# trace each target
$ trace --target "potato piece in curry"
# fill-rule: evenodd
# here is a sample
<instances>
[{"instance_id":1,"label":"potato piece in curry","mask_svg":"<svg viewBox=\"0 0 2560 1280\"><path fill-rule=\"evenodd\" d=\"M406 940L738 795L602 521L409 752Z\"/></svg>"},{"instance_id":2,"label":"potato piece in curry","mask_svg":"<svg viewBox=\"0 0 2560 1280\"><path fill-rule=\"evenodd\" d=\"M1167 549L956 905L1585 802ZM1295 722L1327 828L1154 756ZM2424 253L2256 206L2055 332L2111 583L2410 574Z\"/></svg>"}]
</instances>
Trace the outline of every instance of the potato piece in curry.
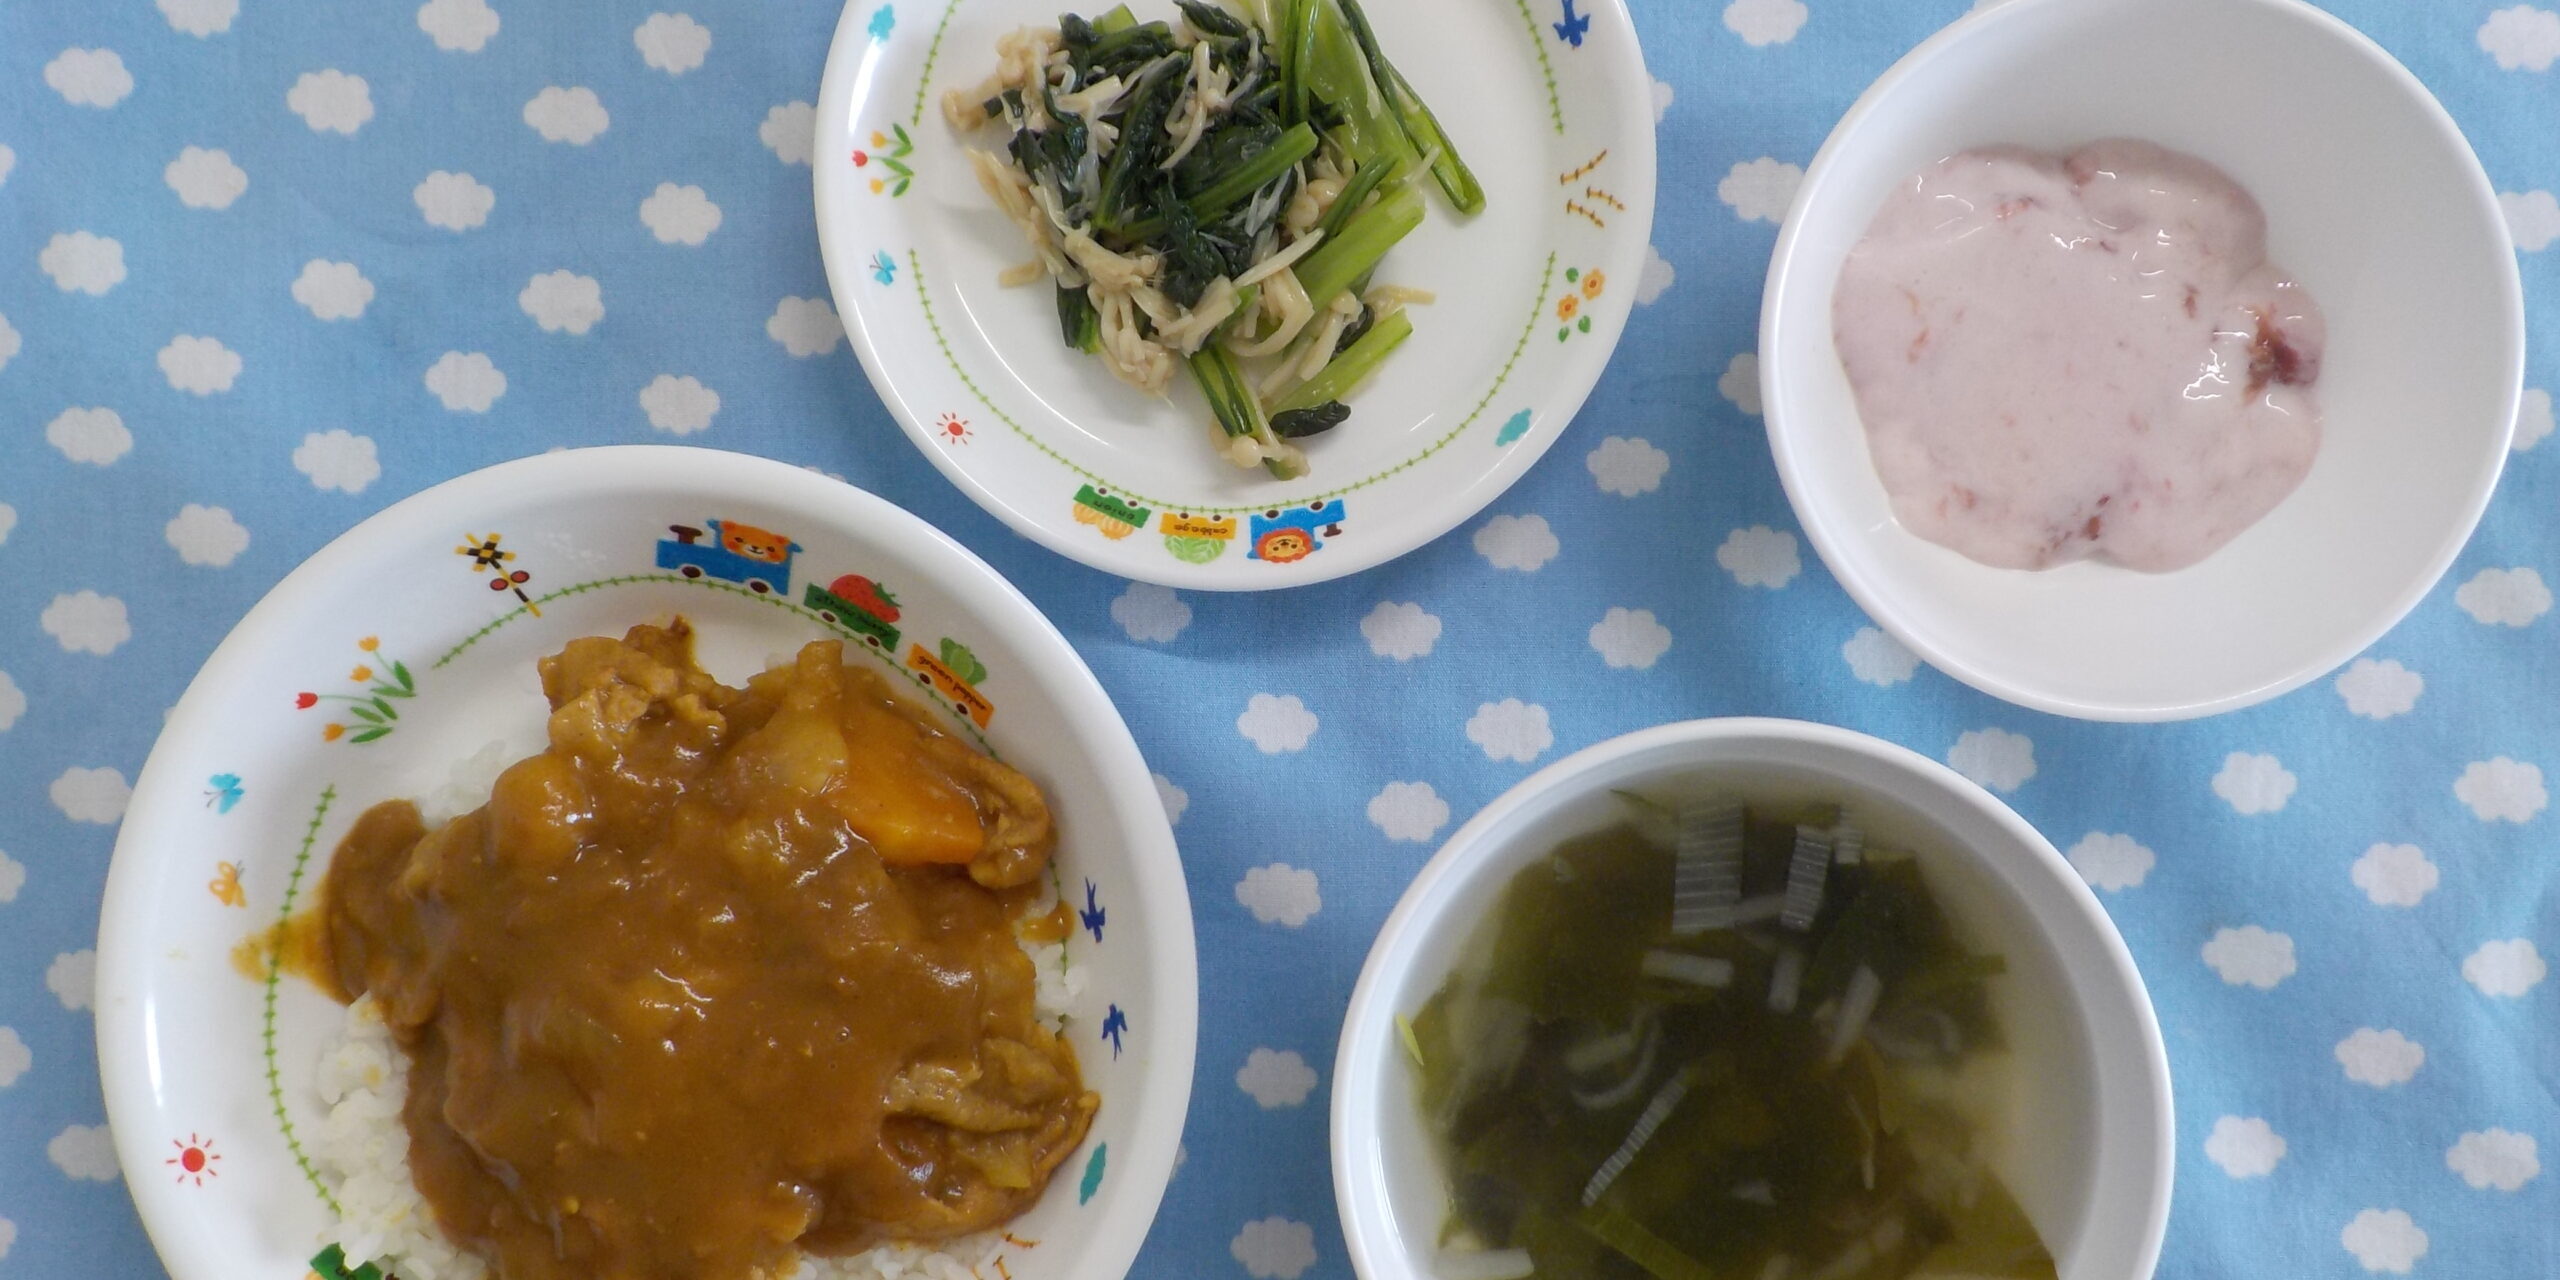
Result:
<instances>
[{"instance_id":1,"label":"potato piece in curry","mask_svg":"<svg viewBox=\"0 0 2560 1280\"><path fill-rule=\"evenodd\" d=\"M1055 839L1043 796L1023 775L937 731L874 671L846 665L837 643L817 642L736 690L696 668L683 620L613 638L580 638L541 663L550 747L505 771L484 807L430 831L404 800L368 810L334 855L323 899L328 974L344 1000L371 994L411 1060L405 1121L414 1176L447 1235L490 1260L501 1280L735 1280L787 1273L797 1252L844 1253L888 1239L932 1241L995 1226L1027 1208L1086 1131L1098 1101L1082 1087L1073 1050L1035 1017L1035 974L1011 920L1045 869Z\"/></svg>"}]
</instances>

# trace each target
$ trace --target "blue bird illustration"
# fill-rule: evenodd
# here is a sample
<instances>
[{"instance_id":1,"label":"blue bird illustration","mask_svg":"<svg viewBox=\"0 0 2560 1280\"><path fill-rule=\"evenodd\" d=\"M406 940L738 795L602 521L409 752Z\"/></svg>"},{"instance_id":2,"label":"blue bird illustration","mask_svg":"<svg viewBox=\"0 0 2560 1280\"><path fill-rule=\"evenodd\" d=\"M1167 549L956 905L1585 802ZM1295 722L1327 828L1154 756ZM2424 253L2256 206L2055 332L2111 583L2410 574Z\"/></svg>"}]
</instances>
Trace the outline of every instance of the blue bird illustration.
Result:
<instances>
[{"instance_id":1,"label":"blue bird illustration","mask_svg":"<svg viewBox=\"0 0 2560 1280\"><path fill-rule=\"evenodd\" d=\"M210 789L206 793L206 805L225 815L234 808L244 794L240 778L233 773L217 773L208 779Z\"/></svg>"},{"instance_id":2,"label":"blue bird illustration","mask_svg":"<svg viewBox=\"0 0 2560 1280\"><path fill-rule=\"evenodd\" d=\"M1097 945L1102 941L1107 911L1099 906L1096 899L1097 890L1094 883L1088 878L1084 883L1086 905L1078 914L1083 926L1091 932Z\"/></svg>"},{"instance_id":3,"label":"blue bird illustration","mask_svg":"<svg viewBox=\"0 0 2560 1280\"><path fill-rule=\"evenodd\" d=\"M882 285L894 284L896 273L896 263L884 250L876 252L872 264L872 277Z\"/></svg>"},{"instance_id":4,"label":"blue bird illustration","mask_svg":"<svg viewBox=\"0 0 2560 1280\"><path fill-rule=\"evenodd\" d=\"M884 4L873 15L868 25L868 32L875 41L885 41L890 35L896 23L892 5Z\"/></svg>"},{"instance_id":5,"label":"blue bird illustration","mask_svg":"<svg viewBox=\"0 0 2560 1280\"><path fill-rule=\"evenodd\" d=\"M1576 48L1580 47L1591 24L1589 16L1576 13L1574 0L1563 0L1563 20L1552 25L1559 38Z\"/></svg>"},{"instance_id":6,"label":"blue bird illustration","mask_svg":"<svg viewBox=\"0 0 2560 1280\"><path fill-rule=\"evenodd\" d=\"M1128 1019L1116 1003L1109 1006L1106 1018L1101 1027L1101 1036L1112 1044L1115 1059L1120 1056L1122 1049L1122 1037L1128 1026Z\"/></svg>"}]
</instances>

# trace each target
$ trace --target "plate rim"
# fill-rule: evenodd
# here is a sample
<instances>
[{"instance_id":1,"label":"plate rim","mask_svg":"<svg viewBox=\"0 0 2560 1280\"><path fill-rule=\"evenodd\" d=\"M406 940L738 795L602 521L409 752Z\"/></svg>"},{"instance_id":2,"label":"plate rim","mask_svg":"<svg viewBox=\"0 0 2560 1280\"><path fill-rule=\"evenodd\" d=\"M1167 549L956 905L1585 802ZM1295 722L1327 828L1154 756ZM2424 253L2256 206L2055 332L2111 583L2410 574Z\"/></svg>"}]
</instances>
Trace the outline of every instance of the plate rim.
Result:
<instances>
[{"instance_id":1,"label":"plate rim","mask_svg":"<svg viewBox=\"0 0 2560 1280\"><path fill-rule=\"evenodd\" d=\"M366 562L372 547L476 494L534 487L594 494L637 480L675 483L807 510L823 524L874 523L914 536L920 558L943 560L953 596L989 599L995 612L1017 614L1024 648L1043 652L1061 701L1112 758L1113 803L1134 817L1131 888L1160 922L1164 963L1148 973L1170 1027L1162 1034L1161 1086L1137 1095L1131 1151L1115 1154L1116 1184L1134 1181L1146 1190L1121 1195L1092 1224L1087 1268L1076 1279L1125 1276L1160 1209L1175 1169L1198 1060L1198 944L1185 871L1170 821L1150 785L1127 780L1149 772L1134 735L1094 673L1047 615L991 565L923 518L867 490L774 459L696 446L643 444L567 449L513 459L447 479L383 508L336 536L278 580L229 630L185 686L137 775L111 856L99 913L94 1013L98 1073L106 1118L125 1186L158 1258L176 1280L234 1280L226 1255L207 1246L204 1211L183 1206L173 1187L130 1176L157 1157L139 1121L154 1113L154 960L145 925L148 897L175 816L188 813L189 786L175 772L183 744L220 730L212 721L216 691L255 669L262 656L259 640L293 622L302 600Z\"/></svg>"},{"instance_id":2,"label":"plate rim","mask_svg":"<svg viewBox=\"0 0 2560 1280\"><path fill-rule=\"evenodd\" d=\"M1551 425L1538 425L1453 491L1452 497L1390 537L1346 543L1336 553L1299 562L1279 571L1238 572L1244 561L1191 564L1169 556L1120 558L1107 551L1117 543L1101 543L1018 508L944 449L933 448L929 423L905 403L875 344L861 303L860 275L869 265L850 244L839 244L860 220L849 216L837 193L845 183L825 161L850 145L849 109L857 85L877 71L863 55L872 38L861 16L874 0L845 0L829 49L817 104L811 174L817 235L831 296L872 391L907 438L951 484L1016 533L1074 562L1125 579L1184 589L1244 592L1281 589L1329 581L1384 564L1431 544L1490 507L1534 466L1573 424L1614 357L1634 313L1633 288L1610 300L1607 330L1594 349L1571 356L1568 378L1548 381L1538 391L1539 408L1552 409ZM1611 150L1631 154L1641 178L1640 197L1627 201L1628 238L1650 247L1659 183L1651 77L1625 0L1586 0L1592 50L1620 64L1603 69L1602 78L1628 127ZM1550 61L1543 35L1523 0L1513 0L1531 31L1542 67ZM1387 475L1418 464L1443 444L1388 469ZM944 20L966 0L948 0L940 12ZM1285 507L1304 503L1308 495L1291 494ZM1561 265L1550 255L1547 272Z\"/></svg>"}]
</instances>

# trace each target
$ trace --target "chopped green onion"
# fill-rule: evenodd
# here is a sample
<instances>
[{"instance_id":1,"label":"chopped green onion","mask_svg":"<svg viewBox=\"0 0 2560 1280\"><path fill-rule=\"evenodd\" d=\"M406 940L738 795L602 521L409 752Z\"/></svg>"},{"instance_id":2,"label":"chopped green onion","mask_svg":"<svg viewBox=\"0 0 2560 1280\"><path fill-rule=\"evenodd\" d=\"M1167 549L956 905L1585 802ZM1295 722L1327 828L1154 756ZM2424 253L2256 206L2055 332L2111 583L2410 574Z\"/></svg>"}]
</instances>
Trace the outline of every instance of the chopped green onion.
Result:
<instances>
[{"instance_id":1,"label":"chopped green onion","mask_svg":"<svg viewBox=\"0 0 2560 1280\"><path fill-rule=\"evenodd\" d=\"M1770 893L1746 898L1734 905L1731 918L1731 927L1766 923L1778 919L1784 909L1784 894Z\"/></svg>"},{"instance_id":2,"label":"chopped green onion","mask_svg":"<svg viewBox=\"0 0 2560 1280\"><path fill-rule=\"evenodd\" d=\"M1882 993L1882 981L1872 968L1861 964L1853 973L1835 1016L1825 1057L1827 1063L1839 1063L1864 1033Z\"/></svg>"},{"instance_id":3,"label":"chopped green onion","mask_svg":"<svg viewBox=\"0 0 2560 1280\"><path fill-rule=\"evenodd\" d=\"M1893 1005L1898 1007L1916 1004L2008 972L2005 959L2001 954L1961 954L1931 964L1914 972L1897 984Z\"/></svg>"},{"instance_id":4,"label":"chopped green onion","mask_svg":"<svg viewBox=\"0 0 2560 1280\"><path fill-rule=\"evenodd\" d=\"M1531 1253L1523 1249L1512 1248L1499 1250L1442 1249L1434 1259L1429 1273L1435 1280L1527 1280L1537 1272Z\"/></svg>"},{"instance_id":5,"label":"chopped green onion","mask_svg":"<svg viewBox=\"0 0 2560 1280\"><path fill-rule=\"evenodd\" d=\"M1614 788L1611 793L1625 803L1636 833L1648 842L1666 849L1676 847L1679 829L1679 811L1669 805L1632 791Z\"/></svg>"},{"instance_id":6,"label":"chopped green onion","mask_svg":"<svg viewBox=\"0 0 2560 1280\"><path fill-rule=\"evenodd\" d=\"M1585 1112L1602 1112L1612 1110L1632 1100L1653 1075L1663 1038L1659 1017L1649 1010L1627 1034L1635 1036L1634 1061L1628 1064L1615 1081L1588 1091L1577 1084L1570 1092L1574 1103ZM1568 1060L1568 1070L1575 1070Z\"/></svg>"},{"instance_id":7,"label":"chopped green onion","mask_svg":"<svg viewBox=\"0 0 2560 1280\"><path fill-rule=\"evenodd\" d=\"M1735 964L1729 960L1657 948L1644 953L1640 967L1641 975L1700 987L1721 988L1730 985L1735 973Z\"/></svg>"},{"instance_id":8,"label":"chopped green onion","mask_svg":"<svg viewBox=\"0 0 2560 1280\"><path fill-rule=\"evenodd\" d=\"M1790 945L1781 950L1773 967L1767 1006L1772 1013L1784 1015L1793 1013L1799 1000L1807 957L1800 947Z\"/></svg>"},{"instance_id":9,"label":"chopped green onion","mask_svg":"<svg viewBox=\"0 0 2560 1280\"><path fill-rule=\"evenodd\" d=\"M1860 829L1843 824L1833 831L1833 865L1841 867L1859 866L1864 861L1865 835Z\"/></svg>"},{"instance_id":10,"label":"chopped green onion","mask_svg":"<svg viewBox=\"0 0 2560 1280\"><path fill-rule=\"evenodd\" d=\"M1577 1218L1577 1224L1601 1242L1638 1265L1657 1280L1721 1280L1716 1272L1693 1258L1631 1216L1613 1208L1595 1205Z\"/></svg>"}]
</instances>

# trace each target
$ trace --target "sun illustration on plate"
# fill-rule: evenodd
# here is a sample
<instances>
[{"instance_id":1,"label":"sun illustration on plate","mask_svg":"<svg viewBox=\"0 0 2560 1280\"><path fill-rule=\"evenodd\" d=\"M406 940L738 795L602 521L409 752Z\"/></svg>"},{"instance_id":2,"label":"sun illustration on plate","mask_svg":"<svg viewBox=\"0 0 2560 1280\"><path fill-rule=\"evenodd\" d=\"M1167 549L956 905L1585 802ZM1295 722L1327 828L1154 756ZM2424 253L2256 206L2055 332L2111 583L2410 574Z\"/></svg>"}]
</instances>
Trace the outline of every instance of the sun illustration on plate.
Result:
<instances>
[{"instance_id":1,"label":"sun illustration on plate","mask_svg":"<svg viewBox=\"0 0 2560 1280\"><path fill-rule=\"evenodd\" d=\"M201 1188L206 1178L219 1176L219 1171L215 1166L223 1157L214 1151L214 1141L192 1133L183 1141L172 1139L172 1145L179 1153L163 1161L165 1165L174 1167L178 1171L176 1177L179 1182L192 1182Z\"/></svg>"},{"instance_id":2,"label":"sun illustration on plate","mask_svg":"<svg viewBox=\"0 0 2560 1280\"><path fill-rule=\"evenodd\" d=\"M935 431L937 437L946 443L968 444L973 436L967 421L952 413L945 412L937 421Z\"/></svg>"}]
</instances>

